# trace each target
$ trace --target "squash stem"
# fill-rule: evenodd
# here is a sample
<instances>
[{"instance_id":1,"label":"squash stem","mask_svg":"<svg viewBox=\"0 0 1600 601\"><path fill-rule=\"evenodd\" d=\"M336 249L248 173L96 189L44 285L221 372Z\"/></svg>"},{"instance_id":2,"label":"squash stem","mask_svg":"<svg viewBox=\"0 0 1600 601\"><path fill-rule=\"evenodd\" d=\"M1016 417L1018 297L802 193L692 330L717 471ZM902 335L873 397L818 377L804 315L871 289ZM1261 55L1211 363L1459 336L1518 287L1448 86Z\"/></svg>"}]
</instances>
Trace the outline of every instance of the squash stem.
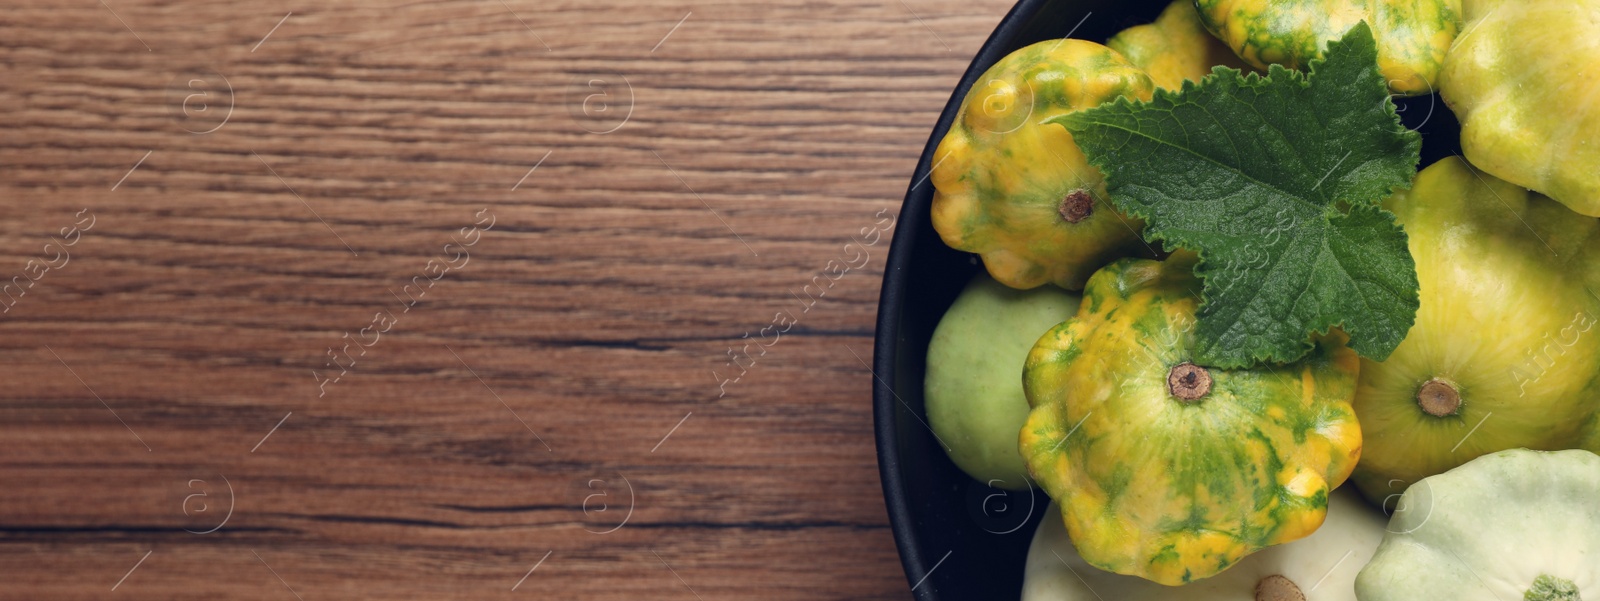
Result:
<instances>
[{"instance_id":1,"label":"squash stem","mask_svg":"<svg viewBox=\"0 0 1600 601\"><path fill-rule=\"evenodd\" d=\"M1581 593L1575 584L1570 580L1541 573L1534 581L1533 585L1524 595L1525 601L1581 601Z\"/></svg>"},{"instance_id":2,"label":"squash stem","mask_svg":"<svg viewBox=\"0 0 1600 601\"><path fill-rule=\"evenodd\" d=\"M1064 221L1074 224L1080 222L1092 215L1094 207L1094 197L1083 189L1076 189L1066 195L1059 204L1058 211Z\"/></svg>"},{"instance_id":3,"label":"squash stem","mask_svg":"<svg viewBox=\"0 0 1600 601\"><path fill-rule=\"evenodd\" d=\"M1183 362L1170 369L1167 379L1168 389L1171 394L1187 404L1195 402L1206 396L1210 391L1212 384L1212 378L1207 370L1190 362Z\"/></svg>"},{"instance_id":4,"label":"squash stem","mask_svg":"<svg viewBox=\"0 0 1600 601\"><path fill-rule=\"evenodd\" d=\"M1424 412L1437 417L1443 417L1456 414L1461 404L1460 395L1454 385L1442 379L1436 377L1423 384L1416 394L1417 402Z\"/></svg>"},{"instance_id":5,"label":"squash stem","mask_svg":"<svg viewBox=\"0 0 1600 601\"><path fill-rule=\"evenodd\" d=\"M1306 597L1299 587L1292 581L1283 575L1270 575L1261 579L1255 587L1254 601L1305 601Z\"/></svg>"}]
</instances>

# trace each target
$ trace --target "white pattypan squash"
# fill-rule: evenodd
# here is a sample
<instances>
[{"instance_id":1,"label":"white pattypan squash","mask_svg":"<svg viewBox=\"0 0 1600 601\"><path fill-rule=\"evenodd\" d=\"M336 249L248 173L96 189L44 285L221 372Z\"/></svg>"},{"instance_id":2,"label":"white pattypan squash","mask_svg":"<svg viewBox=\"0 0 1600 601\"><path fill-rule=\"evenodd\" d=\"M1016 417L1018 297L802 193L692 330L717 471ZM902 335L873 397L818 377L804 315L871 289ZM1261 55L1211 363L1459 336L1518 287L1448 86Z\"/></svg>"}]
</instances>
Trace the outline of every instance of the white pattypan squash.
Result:
<instances>
[{"instance_id":1,"label":"white pattypan squash","mask_svg":"<svg viewBox=\"0 0 1600 601\"><path fill-rule=\"evenodd\" d=\"M1356 588L1360 601L1406 601L1429 599L1460 601L1516 600L1521 601L1575 601L1600 599L1600 456L1583 450L1547 452L1516 449L1485 455L1452 470L1412 484L1401 498L1382 545L1357 578Z\"/></svg>"},{"instance_id":2,"label":"white pattypan squash","mask_svg":"<svg viewBox=\"0 0 1600 601\"><path fill-rule=\"evenodd\" d=\"M1363 502L1350 486L1331 492L1324 524L1308 537L1253 553L1219 574L1181 586L1167 586L1137 577L1117 574L1093 568L1078 556L1060 519L1044 519L1032 542L1026 562L1022 601L1355 601L1353 584L1357 573L1372 555L1385 535L1382 513ZM1058 509L1053 503L1045 515L1056 516Z\"/></svg>"}]
</instances>

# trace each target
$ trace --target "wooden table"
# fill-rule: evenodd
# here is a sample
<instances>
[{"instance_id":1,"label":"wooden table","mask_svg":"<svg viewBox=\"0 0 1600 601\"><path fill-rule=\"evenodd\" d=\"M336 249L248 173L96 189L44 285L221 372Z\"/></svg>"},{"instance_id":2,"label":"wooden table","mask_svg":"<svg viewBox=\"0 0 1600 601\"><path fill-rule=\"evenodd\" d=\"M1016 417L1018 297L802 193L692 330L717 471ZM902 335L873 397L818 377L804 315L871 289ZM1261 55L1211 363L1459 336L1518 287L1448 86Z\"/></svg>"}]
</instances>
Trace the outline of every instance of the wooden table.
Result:
<instances>
[{"instance_id":1,"label":"wooden table","mask_svg":"<svg viewBox=\"0 0 1600 601\"><path fill-rule=\"evenodd\" d=\"M0 19L0 309L0 599L784 599L905 598L907 588L887 526L874 453L867 368L887 233L862 262L843 246L889 228L927 134L968 60L1009 5L1003 0L689 3L444 0L405 2L12 0ZM776 340L761 333L783 311L795 316ZM813 305L802 289L820 275L829 287Z\"/></svg>"}]
</instances>

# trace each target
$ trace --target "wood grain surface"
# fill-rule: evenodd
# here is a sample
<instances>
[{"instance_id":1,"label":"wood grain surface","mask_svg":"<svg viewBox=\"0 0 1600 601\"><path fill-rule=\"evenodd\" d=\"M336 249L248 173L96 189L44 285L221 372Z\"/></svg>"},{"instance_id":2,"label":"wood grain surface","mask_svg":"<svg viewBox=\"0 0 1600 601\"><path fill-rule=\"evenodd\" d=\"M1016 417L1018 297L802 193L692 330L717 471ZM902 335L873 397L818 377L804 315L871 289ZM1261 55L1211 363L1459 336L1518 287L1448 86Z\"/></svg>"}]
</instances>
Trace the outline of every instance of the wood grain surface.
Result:
<instances>
[{"instance_id":1,"label":"wood grain surface","mask_svg":"<svg viewBox=\"0 0 1600 601\"><path fill-rule=\"evenodd\" d=\"M871 599L908 597L883 505L872 438L868 360L887 235L922 145L960 73L1009 4L1002 0L806 1L716 3L439 0L370 2L106 0L8 0L0 19L0 285L0 593L3 599ZM783 312L795 317L778 339L745 347ZM814 302L803 289L815 280L828 287Z\"/></svg>"}]
</instances>

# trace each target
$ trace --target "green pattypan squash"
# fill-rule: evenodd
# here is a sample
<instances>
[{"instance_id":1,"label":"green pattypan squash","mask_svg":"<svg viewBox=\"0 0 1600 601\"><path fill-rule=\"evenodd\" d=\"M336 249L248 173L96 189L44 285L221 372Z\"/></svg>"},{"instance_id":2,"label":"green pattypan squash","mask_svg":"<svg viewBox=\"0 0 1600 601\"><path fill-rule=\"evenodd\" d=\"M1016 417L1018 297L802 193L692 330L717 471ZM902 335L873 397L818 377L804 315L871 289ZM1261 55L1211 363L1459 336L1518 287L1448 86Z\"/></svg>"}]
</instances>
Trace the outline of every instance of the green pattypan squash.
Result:
<instances>
[{"instance_id":1,"label":"green pattypan squash","mask_svg":"<svg viewBox=\"0 0 1600 601\"><path fill-rule=\"evenodd\" d=\"M1485 453L1520 447L1554 450L1581 446L1600 402L1600 330L1594 327L1600 316L1600 256L1600 222L1578 216L1556 202L1475 170L1455 156L1423 169L1410 188L1385 202L1406 230L1420 285L1420 307L1407 338L1382 362L1363 359L1354 406L1362 424L1366 448L1353 480L1373 501L1381 501L1425 477L1441 473Z\"/></svg>"},{"instance_id":2,"label":"green pattypan squash","mask_svg":"<svg viewBox=\"0 0 1600 601\"><path fill-rule=\"evenodd\" d=\"M1546 452L1516 449L1483 456L1450 471L1421 481L1401 495L1383 543L1355 580L1360 601L1413 601L1427 599L1458 601L1575 601L1600 599L1600 469L1600 456L1581 450Z\"/></svg>"},{"instance_id":3,"label":"green pattypan squash","mask_svg":"<svg viewBox=\"0 0 1600 601\"><path fill-rule=\"evenodd\" d=\"M1099 568L1172 586L1210 577L1259 549L1309 536L1324 520L1329 492L1345 480L1361 454L1361 429L1351 405L1359 363L1339 331L1318 339L1310 354L1293 364L1224 370L1193 364L1200 283L1192 271L1197 257L1181 251L1165 261L1122 259L1102 269L1090 279L1077 315L1044 334L1029 353L1023 373L1024 390L1032 410L1019 438L1023 457L1034 480L1057 502L1069 536L1085 561Z\"/></svg>"},{"instance_id":4,"label":"green pattypan squash","mask_svg":"<svg viewBox=\"0 0 1600 601\"><path fill-rule=\"evenodd\" d=\"M1084 561L1073 547L1060 520L1044 519L1031 542L1026 564L1021 601L1356 601L1354 586L1357 573L1372 556L1383 539L1385 523L1380 513L1365 505L1358 495L1346 486L1329 494L1327 516L1322 527L1308 537L1251 554L1228 570L1212 578L1175 588L1132 577L1102 571Z\"/></svg>"},{"instance_id":5,"label":"green pattypan squash","mask_svg":"<svg viewBox=\"0 0 1600 601\"><path fill-rule=\"evenodd\" d=\"M1022 491L1032 487L1017 445L1018 434L1030 411L1022 387L1022 367L1029 350L1041 334L1078 311L1079 296L1049 285L1023 291L1006 287L981 272L971 280L939 322L929 343L924 388L925 407L929 424L955 464L973 478L994 487Z\"/></svg>"},{"instance_id":6,"label":"green pattypan squash","mask_svg":"<svg viewBox=\"0 0 1600 601\"><path fill-rule=\"evenodd\" d=\"M1434 93L1446 54L1462 25L1461 0L1195 0L1201 17L1207 28L1249 63L1264 70L1270 64L1280 64L1290 68L1304 69L1312 59L1321 57L1327 42L1341 38L1351 27L1364 20L1371 26L1378 48L1379 67L1393 93L1411 95Z\"/></svg>"},{"instance_id":7,"label":"green pattypan squash","mask_svg":"<svg viewBox=\"0 0 1600 601\"><path fill-rule=\"evenodd\" d=\"M1148 100L1155 89L1149 76L1118 53L1096 43L1073 39L1043 41L1017 50L994 65L977 80L963 101L956 119L937 148L930 177L936 190L931 209L932 223L946 244L956 249L979 254L990 275L1007 286L1026 290L1049 282L1069 290L1081 290L1087 277L1098 267L1121 256L1153 254L1138 236L1143 223L1120 214L1108 200L1102 174L1090 165L1065 128L1045 121L1069 112L1091 108L1120 96Z\"/></svg>"},{"instance_id":8,"label":"green pattypan squash","mask_svg":"<svg viewBox=\"0 0 1600 601\"><path fill-rule=\"evenodd\" d=\"M1543 193L1586 216L1600 216L1600 97L1600 0L1463 0L1467 28L1446 59L1440 83L1443 98L1462 123L1461 144L1465 157L1477 167L1502 179Z\"/></svg>"},{"instance_id":9,"label":"green pattypan squash","mask_svg":"<svg viewBox=\"0 0 1600 601\"><path fill-rule=\"evenodd\" d=\"M1160 89L1179 90L1184 81L1198 81L1210 74L1213 67L1219 65L1246 70L1251 68L1242 62L1233 51L1209 33L1201 22L1192 0L1174 0L1153 23L1126 28L1107 41L1107 46L1123 55L1131 62L1144 70Z\"/></svg>"}]
</instances>

